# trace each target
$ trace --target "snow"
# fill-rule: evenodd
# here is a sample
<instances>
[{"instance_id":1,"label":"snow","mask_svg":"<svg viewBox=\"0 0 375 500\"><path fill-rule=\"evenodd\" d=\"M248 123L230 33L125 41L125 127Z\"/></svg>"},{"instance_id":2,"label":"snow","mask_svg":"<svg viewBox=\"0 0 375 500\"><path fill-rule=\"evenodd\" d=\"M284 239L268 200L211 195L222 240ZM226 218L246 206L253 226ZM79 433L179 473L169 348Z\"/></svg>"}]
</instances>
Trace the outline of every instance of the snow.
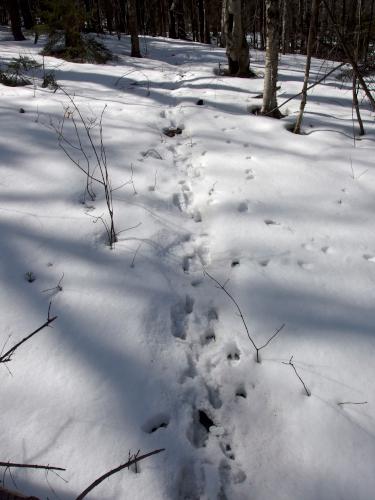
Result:
<instances>
[{"instance_id":1,"label":"snow","mask_svg":"<svg viewBox=\"0 0 375 500\"><path fill-rule=\"evenodd\" d=\"M57 320L16 351L11 362L1 369L0 460L65 466L63 478L33 470L11 470L19 490L44 498L73 499L101 474L127 461L129 454L163 447L165 451L138 464L138 468L113 475L87 497L93 499L130 499L326 500L370 500L375 488L374 331L375 238L373 228L375 173L373 162L375 131L372 114L363 101L362 110L367 136L354 140L350 86L333 75L310 92L302 136L294 136L289 130L299 106L298 98L287 104L288 117L278 121L249 113L260 104L264 58L261 52L252 53L252 67L261 76L253 80L222 77L213 72L226 61L223 49L200 44L159 38L142 38L146 58L129 58L129 40L107 36L105 41L119 59L107 65L76 64L45 57L46 64L86 117L98 117L105 106L103 133L112 184L116 229L122 231L113 251L105 243L105 228L94 218L107 214L102 190L96 185L97 200L82 202L86 178L60 150L55 130L70 102L63 93L41 88L39 84L14 88L0 86L1 125L0 160L1 343L8 348L45 322L50 299ZM301 90L303 77L304 57L281 55L279 103ZM262 346L284 322L286 326L262 352L260 365L232 300L204 274L204 268L224 286L239 304L255 343ZM15 42L3 31L0 52L3 62L21 54L43 60L31 41ZM326 73L337 63L313 60L312 80ZM288 362L292 355L295 367L312 394L308 397ZM162 131L169 127L182 129L182 133L169 138ZM200 411L215 423L206 432ZM74 141L72 123L67 118L66 135ZM30 271L37 277L31 284L24 277ZM8 472L4 485L14 488ZM338 403L367 401L360 405Z\"/></svg>"}]
</instances>

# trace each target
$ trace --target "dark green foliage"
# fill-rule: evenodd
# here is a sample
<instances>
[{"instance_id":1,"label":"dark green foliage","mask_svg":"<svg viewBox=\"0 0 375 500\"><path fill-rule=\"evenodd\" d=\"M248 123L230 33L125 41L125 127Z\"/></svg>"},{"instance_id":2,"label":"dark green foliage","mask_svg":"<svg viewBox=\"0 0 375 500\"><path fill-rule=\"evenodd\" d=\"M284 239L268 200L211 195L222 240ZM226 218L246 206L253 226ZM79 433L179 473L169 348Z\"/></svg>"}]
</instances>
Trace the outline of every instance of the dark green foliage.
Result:
<instances>
[{"instance_id":1,"label":"dark green foliage","mask_svg":"<svg viewBox=\"0 0 375 500\"><path fill-rule=\"evenodd\" d=\"M23 86L31 84L31 81L27 73L37 70L41 65L34 60L26 56L20 56L17 58L13 58L8 64L6 69L0 72L0 83L4 85L14 87L19 86Z\"/></svg>"},{"instance_id":2,"label":"dark green foliage","mask_svg":"<svg viewBox=\"0 0 375 500\"><path fill-rule=\"evenodd\" d=\"M55 91L58 89L58 86L54 72L51 71L44 74L42 85L42 88L48 88Z\"/></svg>"},{"instance_id":3,"label":"dark green foliage","mask_svg":"<svg viewBox=\"0 0 375 500\"><path fill-rule=\"evenodd\" d=\"M48 42L42 52L42 54L56 57L75 62L84 63L103 64L112 59L113 57L110 51L100 42L96 40L91 36L82 34L80 36L80 43L75 46L66 46L63 33L59 32L50 37Z\"/></svg>"}]
</instances>

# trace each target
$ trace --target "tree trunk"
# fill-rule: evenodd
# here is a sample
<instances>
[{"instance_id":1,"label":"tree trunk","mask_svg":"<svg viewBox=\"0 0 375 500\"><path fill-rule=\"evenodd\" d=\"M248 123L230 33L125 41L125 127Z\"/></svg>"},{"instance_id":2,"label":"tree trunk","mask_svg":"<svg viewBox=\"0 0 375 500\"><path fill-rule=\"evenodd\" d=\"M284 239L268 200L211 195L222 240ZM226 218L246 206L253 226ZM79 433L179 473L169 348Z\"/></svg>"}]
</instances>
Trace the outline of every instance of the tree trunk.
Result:
<instances>
[{"instance_id":1,"label":"tree trunk","mask_svg":"<svg viewBox=\"0 0 375 500\"><path fill-rule=\"evenodd\" d=\"M249 66L250 62L249 53L249 47L246 40L243 18L243 8L244 0L224 0L224 23L223 30L225 35L226 47L226 53L228 60L229 74L242 77L250 76L250 71Z\"/></svg>"},{"instance_id":2,"label":"tree trunk","mask_svg":"<svg viewBox=\"0 0 375 500\"><path fill-rule=\"evenodd\" d=\"M169 0L169 37L173 39L177 38L176 30L175 13L175 4L173 0Z\"/></svg>"},{"instance_id":3,"label":"tree trunk","mask_svg":"<svg viewBox=\"0 0 375 500\"><path fill-rule=\"evenodd\" d=\"M264 83L263 102L261 114L278 118L280 118L281 114L277 107L277 93L278 61L279 39L279 21L280 17L279 6L279 0L266 0L266 50L265 73Z\"/></svg>"},{"instance_id":4,"label":"tree trunk","mask_svg":"<svg viewBox=\"0 0 375 500\"><path fill-rule=\"evenodd\" d=\"M5 5L9 15L11 22L11 27L13 35L15 41L22 41L26 39L23 35L21 27L21 18L18 4L17 0L5 0Z\"/></svg>"},{"instance_id":5,"label":"tree trunk","mask_svg":"<svg viewBox=\"0 0 375 500\"><path fill-rule=\"evenodd\" d=\"M24 25L25 29L31 30L30 29L35 25L34 20L32 12L30 8L30 4L29 0L19 0L19 3L22 15Z\"/></svg>"},{"instance_id":6,"label":"tree trunk","mask_svg":"<svg viewBox=\"0 0 375 500\"><path fill-rule=\"evenodd\" d=\"M142 56L140 50L139 40L138 33L138 25L136 0L128 0L128 24L129 30L131 37L131 57L136 57L141 58Z\"/></svg>"},{"instance_id":7,"label":"tree trunk","mask_svg":"<svg viewBox=\"0 0 375 500\"><path fill-rule=\"evenodd\" d=\"M289 52L289 23L288 0L283 0L282 22L282 39L281 44L282 48L282 52L284 55Z\"/></svg>"},{"instance_id":8,"label":"tree trunk","mask_svg":"<svg viewBox=\"0 0 375 500\"><path fill-rule=\"evenodd\" d=\"M179 39L181 39L185 40L186 38L185 18L184 9L184 5L183 0L175 0L176 4L176 12L175 10L177 25L177 35Z\"/></svg>"},{"instance_id":9,"label":"tree trunk","mask_svg":"<svg viewBox=\"0 0 375 500\"><path fill-rule=\"evenodd\" d=\"M300 134L304 111L307 100L307 89L309 80L309 76L311 64L311 61L314 45L316 41L316 28L318 19L319 9L320 0L312 0L312 8L310 22L309 32L307 46L307 54L305 71L301 102L299 114L295 125L294 132L296 134Z\"/></svg>"}]
</instances>

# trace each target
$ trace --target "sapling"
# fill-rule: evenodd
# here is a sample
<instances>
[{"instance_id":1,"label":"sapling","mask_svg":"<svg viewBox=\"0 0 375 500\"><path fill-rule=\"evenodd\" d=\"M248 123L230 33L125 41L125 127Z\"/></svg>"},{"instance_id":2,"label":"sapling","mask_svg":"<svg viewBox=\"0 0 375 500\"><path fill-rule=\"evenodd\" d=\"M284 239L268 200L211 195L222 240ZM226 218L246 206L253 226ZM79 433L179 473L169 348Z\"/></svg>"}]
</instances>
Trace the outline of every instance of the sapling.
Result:
<instances>
[{"instance_id":1,"label":"sapling","mask_svg":"<svg viewBox=\"0 0 375 500\"><path fill-rule=\"evenodd\" d=\"M256 352L256 359L257 363L261 363L260 356L260 351L269 345L272 341L280 332L285 326L285 323L281 325L265 343L258 347L254 340L249 331L246 321L242 312L237 302L228 290L226 289L225 284L223 285L205 270L204 269L204 274L208 276L211 280L215 282L218 287L228 296L233 303L237 309L242 322L246 332L247 336L250 341Z\"/></svg>"},{"instance_id":2,"label":"sapling","mask_svg":"<svg viewBox=\"0 0 375 500\"><path fill-rule=\"evenodd\" d=\"M304 388L306 394L309 398L311 396L311 392L310 391L297 371L297 370L293 362L293 357L292 355L288 363L284 362L283 363L283 364L288 365L290 365L294 371L296 375L300 381Z\"/></svg>"},{"instance_id":3,"label":"sapling","mask_svg":"<svg viewBox=\"0 0 375 500\"><path fill-rule=\"evenodd\" d=\"M86 186L85 193L89 196L92 201L96 198L96 194L93 188L93 183L97 183L101 186L104 193L107 210L107 218L100 216L95 218L102 222L106 231L108 243L111 249L117 241L117 234L115 229L113 199L113 192L105 148L103 140L103 116L107 106L105 105L100 115L99 120L85 118L72 96L62 88L58 87L66 95L70 102L70 106L65 108L64 115L59 128L55 127L54 128L58 136L59 145L67 156L86 176ZM72 122L74 130L76 142L74 143L67 138L65 134L64 127L67 120ZM92 131L94 126L99 126L99 138L97 142L93 136ZM82 132L86 138L86 142L81 136ZM95 171L99 172L98 176L94 175ZM82 158L74 156L78 153ZM84 166L80 165L83 158Z\"/></svg>"}]
</instances>

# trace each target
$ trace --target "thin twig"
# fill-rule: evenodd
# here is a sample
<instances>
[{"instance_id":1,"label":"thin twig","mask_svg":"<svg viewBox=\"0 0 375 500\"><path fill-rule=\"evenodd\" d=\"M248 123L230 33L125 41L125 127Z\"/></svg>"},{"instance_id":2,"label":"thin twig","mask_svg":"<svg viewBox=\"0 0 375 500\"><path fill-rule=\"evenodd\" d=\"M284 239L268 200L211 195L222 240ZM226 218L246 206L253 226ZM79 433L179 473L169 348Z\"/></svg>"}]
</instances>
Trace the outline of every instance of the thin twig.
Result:
<instances>
[{"instance_id":1,"label":"thin twig","mask_svg":"<svg viewBox=\"0 0 375 500\"><path fill-rule=\"evenodd\" d=\"M307 87L306 92L310 90L314 87L319 84L323 81L334 72L339 69L347 63L344 62L335 67L318 80L309 86ZM294 95L286 100L276 107L270 112L272 112L282 107L292 100L302 95L303 91L302 91L297 94Z\"/></svg>"},{"instance_id":2,"label":"thin twig","mask_svg":"<svg viewBox=\"0 0 375 500\"><path fill-rule=\"evenodd\" d=\"M135 455L133 459L129 460L124 464L121 465L116 468L109 471L102 475L86 488L83 492L79 494L76 500L81 500L96 487L106 479L120 471L138 462L151 456L159 453L166 450L163 447L162 449L158 449L143 455L139 456L138 455L139 452Z\"/></svg>"},{"instance_id":3,"label":"thin twig","mask_svg":"<svg viewBox=\"0 0 375 500\"><path fill-rule=\"evenodd\" d=\"M55 471L66 471L66 469L64 468L53 466L47 465L31 464L15 463L7 461L8 462L2 461L0 461L0 467L13 468L22 468L35 469L39 469Z\"/></svg>"},{"instance_id":4,"label":"thin twig","mask_svg":"<svg viewBox=\"0 0 375 500\"><path fill-rule=\"evenodd\" d=\"M54 291L56 290L58 292L63 290L63 286L62 288L61 284L64 277L64 273L63 273L59 281L56 286L48 289L42 290L41 293L49 292L50 291Z\"/></svg>"},{"instance_id":5,"label":"thin twig","mask_svg":"<svg viewBox=\"0 0 375 500\"><path fill-rule=\"evenodd\" d=\"M345 402L341 402L337 403L339 406L344 405L361 405L368 404L368 402L367 401L359 402L355 402L347 401Z\"/></svg>"},{"instance_id":6,"label":"thin twig","mask_svg":"<svg viewBox=\"0 0 375 500\"><path fill-rule=\"evenodd\" d=\"M7 352L0 356L0 363L6 363L10 361L12 356L17 349L24 343L43 329L50 325L51 323L57 319L57 316L50 317L51 302L49 304L47 319L46 322L19 342L9 349Z\"/></svg>"},{"instance_id":7,"label":"thin twig","mask_svg":"<svg viewBox=\"0 0 375 500\"><path fill-rule=\"evenodd\" d=\"M237 302L234 298L226 288L226 283L227 285L228 279L223 285L211 275L204 269L203 271L205 275L207 275L211 280L215 282L220 289L227 295L235 306L236 307L245 329L247 335L251 343L256 351L256 360L259 364L260 362L259 352L264 348L269 345L269 344L279 333L285 326L285 323L280 326L274 333L266 342L265 344L260 347L258 347L250 334L246 321L240 307Z\"/></svg>"},{"instance_id":8,"label":"thin twig","mask_svg":"<svg viewBox=\"0 0 375 500\"><path fill-rule=\"evenodd\" d=\"M309 389L308 389L300 375L298 373L293 362L292 363L293 357L292 355L288 363L284 362L281 362L286 365L290 365L293 369L296 375L302 384L306 393L307 396L311 396L311 393Z\"/></svg>"}]
</instances>

